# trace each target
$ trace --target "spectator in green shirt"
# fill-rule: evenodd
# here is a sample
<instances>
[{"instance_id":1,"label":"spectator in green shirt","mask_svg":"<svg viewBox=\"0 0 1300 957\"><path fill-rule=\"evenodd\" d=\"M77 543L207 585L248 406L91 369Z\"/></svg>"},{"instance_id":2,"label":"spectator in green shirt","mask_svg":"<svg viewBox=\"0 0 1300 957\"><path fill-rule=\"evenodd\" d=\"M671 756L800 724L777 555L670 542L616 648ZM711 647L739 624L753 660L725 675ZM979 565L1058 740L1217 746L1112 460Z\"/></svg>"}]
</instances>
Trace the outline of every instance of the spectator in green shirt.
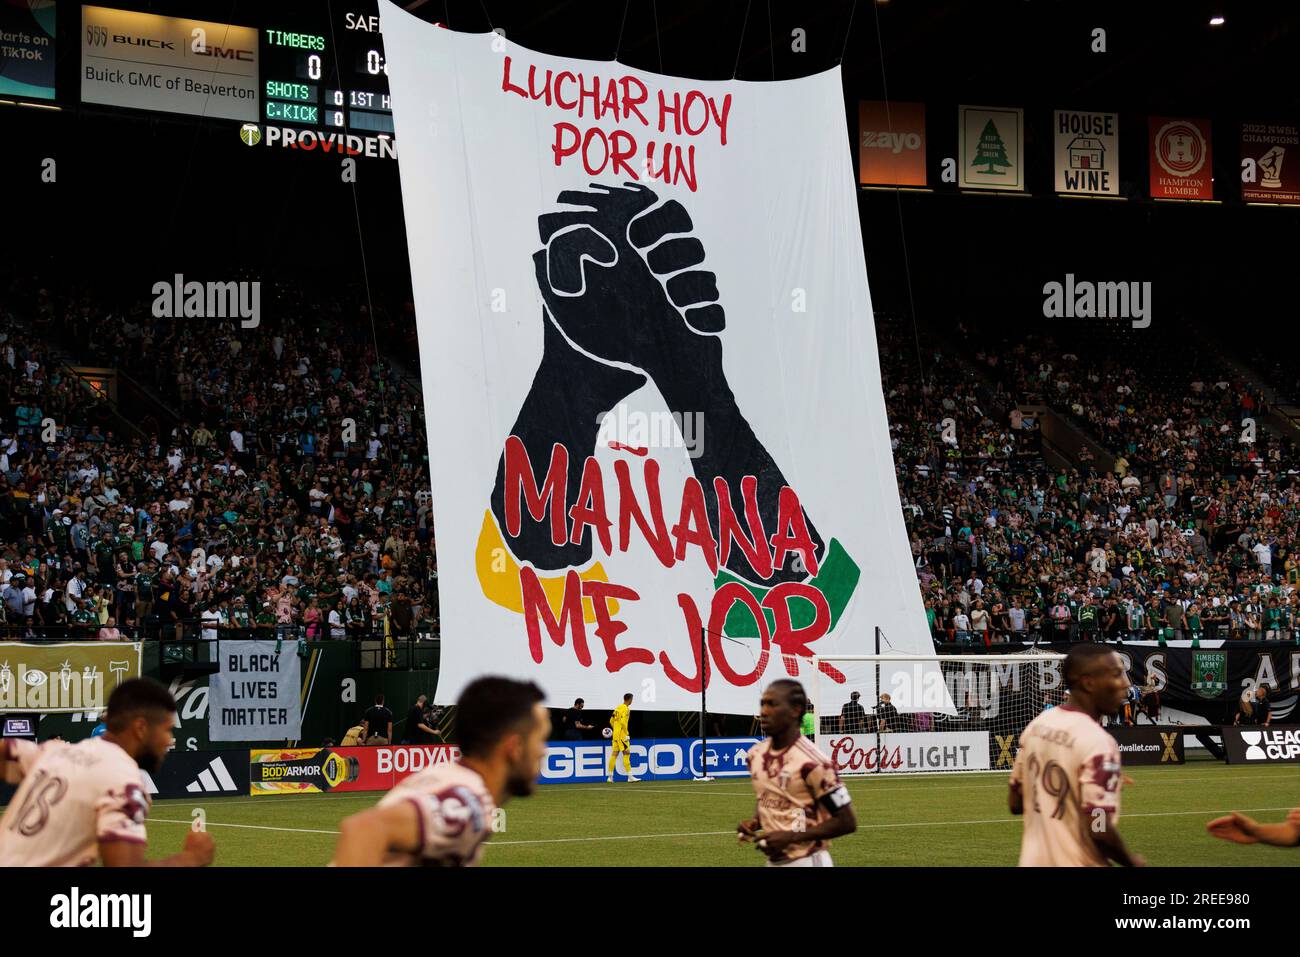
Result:
<instances>
[{"instance_id":1,"label":"spectator in green shirt","mask_svg":"<svg viewBox=\"0 0 1300 957\"><path fill-rule=\"evenodd\" d=\"M73 626L71 630L72 636L77 640L88 640L94 638L99 625L98 616L86 600L78 600L76 606L69 615L69 619Z\"/></svg>"},{"instance_id":2,"label":"spectator in green shirt","mask_svg":"<svg viewBox=\"0 0 1300 957\"><path fill-rule=\"evenodd\" d=\"M816 732L816 720L813 711L813 706L811 702L808 702L807 707L801 721L801 733L811 740L815 740Z\"/></svg>"},{"instance_id":3,"label":"spectator in green shirt","mask_svg":"<svg viewBox=\"0 0 1300 957\"><path fill-rule=\"evenodd\" d=\"M1083 640L1093 641L1097 640L1098 624L1098 608L1090 597L1085 597L1083 604L1078 609L1079 637Z\"/></svg>"},{"instance_id":4,"label":"spectator in green shirt","mask_svg":"<svg viewBox=\"0 0 1300 957\"><path fill-rule=\"evenodd\" d=\"M1283 612L1276 597L1271 599L1264 615L1264 639L1273 640L1283 638Z\"/></svg>"},{"instance_id":5,"label":"spectator in green shirt","mask_svg":"<svg viewBox=\"0 0 1300 957\"><path fill-rule=\"evenodd\" d=\"M238 632L237 637L248 637L247 633L251 626L251 618L243 595L237 595L229 610L229 627Z\"/></svg>"}]
</instances>

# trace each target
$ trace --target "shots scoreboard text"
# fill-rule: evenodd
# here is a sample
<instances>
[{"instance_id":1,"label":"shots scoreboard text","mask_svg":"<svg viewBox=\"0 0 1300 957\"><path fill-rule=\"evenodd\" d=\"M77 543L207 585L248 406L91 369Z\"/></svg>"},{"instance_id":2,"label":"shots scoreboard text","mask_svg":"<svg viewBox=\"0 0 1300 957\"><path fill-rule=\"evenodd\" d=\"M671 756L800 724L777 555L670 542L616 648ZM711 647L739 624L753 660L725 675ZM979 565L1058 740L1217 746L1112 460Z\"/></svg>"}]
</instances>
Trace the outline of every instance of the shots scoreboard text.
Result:
<instances>
[{"instance_id":1,"label":"shots scoreboard text","mask_svg":"<svg viewBox=\"0 0 1300 957\"><path fill-rule=\"evenodd\" d=\"M393 135L394 130L388 89L386 61L378 28L378 16L345 11L333 25L325 18L310 24L299 23L273 24L262 28L261 75L262 117L266 122L352 131L362 133Z\"/></svg>"}]
</instances>

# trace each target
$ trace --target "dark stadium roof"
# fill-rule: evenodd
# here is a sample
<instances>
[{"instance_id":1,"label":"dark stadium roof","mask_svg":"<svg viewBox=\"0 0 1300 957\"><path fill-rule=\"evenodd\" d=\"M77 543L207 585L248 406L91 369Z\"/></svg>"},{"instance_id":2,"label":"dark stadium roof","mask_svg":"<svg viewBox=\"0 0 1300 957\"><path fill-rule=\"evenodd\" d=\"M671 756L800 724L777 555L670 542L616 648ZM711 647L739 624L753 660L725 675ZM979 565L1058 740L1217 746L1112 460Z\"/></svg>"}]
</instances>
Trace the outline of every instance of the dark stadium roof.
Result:
<instances>
[{"instance_id":1,"label":"dark stadium roof","mask_svg":"<svg viewBox=\"0 0 1300 957\"><path fill-rule=\"evenodd\" d=\"M453 30L487 30L489 21L516 42L559 54L597 58L612 57L626 9L619 60L638 67L715 80L737 75L745 79L787 78L817 72L844 58L846 92L853 97L880 97L886 84L891 98L942 101L983 97L1022 106L1117 106L1138 112L1291 108L1296 104L1289 73L1300 54L1295 10L1280 4L1186 0L1065 3L1054 0L891 0L883 3L870 0L580 0L520 4L473 0L417 0L414 13L427 21L448 19ZM1106 29L1107 52L1091 53L1092 29ZM791 30L807 30L807 52L791 51ZM1222 28L1208 26L1216 12L1227 19Z\"/></svg>"},{"instance_id":2,"label":"dark stadium roof","mask_svg":"<svg viewBox=\"0 0 1300 957\"><path fill-rule=\"evenodd\" d=\"M1300 11L1289 5L1193 0L1075 4L1037 0L889 0L628 0L505 3L500 0L424 0L413 12L464 31L501 27L511 41L549 52L609 59L621 41L620 60L631 66L690 76L758 80L814 74L835 64L843 53L848 139L855 138L858 99L883 97L927 102L932 155L950 155L955 148L955 106L961 102L1026 108L1025 163L1032 200L861 193L868 267L878 302L905 298L901 223L906 225L913 295L966 296L1013 282L1023 293L1065 273L1064 263L1166 281L1158 295L1204 305L1242 293L1267 299L1283 278L1259 263L1258 249L1284 250L1294 231L1294 210L1245 208L1236 198L1238 121L1300 118L1292 70L1300 58ZM0 107L6 176L27 177L31 188L7 190L11 244L22 257L53 256L87 270L149 278L192 262L316 268L332 280L362 278L358 218L371 280L399 290L409 283L396 163L369 159L355 188L339 182L337 164L290 151L248 150L232 134L231 123L79 105L76 98L78 33L73 7L58 36L62 112ZM1134 203L1069 202L1051 195L1051 108L1117 110L1128 131L1120 140L1121 189ZM1146 201L1145 115L1205 116L1215 123L1213 164L1224 205L1195 208ZM252 0L117 0L121 8L265 25L268 4ZM275 16L291 17L295 8L320 10L327 0L274 0ZM38 184L39 163L48 155L59 159L59 186ZM1090 52L1093 28L1106 30L1107 53ZM367 0L332 1L333 11L371 8ZM791 30L806 30L806 53L791 51ZM1224 27L1208 26L1213 12L1227 17Z\"/></svg>"}]
</instances>

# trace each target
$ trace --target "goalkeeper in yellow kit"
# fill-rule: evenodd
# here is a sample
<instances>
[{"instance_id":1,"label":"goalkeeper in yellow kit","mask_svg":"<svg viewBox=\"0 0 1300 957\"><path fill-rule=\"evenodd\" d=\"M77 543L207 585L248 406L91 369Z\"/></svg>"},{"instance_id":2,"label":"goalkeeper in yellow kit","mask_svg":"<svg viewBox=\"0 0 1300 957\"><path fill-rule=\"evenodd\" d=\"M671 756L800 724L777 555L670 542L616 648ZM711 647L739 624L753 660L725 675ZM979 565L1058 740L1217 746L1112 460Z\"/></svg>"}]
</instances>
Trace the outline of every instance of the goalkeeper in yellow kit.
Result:
<instances>
[{"instance_id":1,"label":"goalkeeper in yellow kit","mask_svg":"<svg viewBox=\"0 0 1300 957\"><path fill-rule=\"evenodd\" d=\"M630 757L630 740L629 729L630 707L634 694L628 693L624 695L623 704L615 708L610 717L611 742L612 748L607 778L608 784L613 782L616 763L620 752L623 757L624 767L628 782L634 782L640 780L631 774Z\"/></svg>"}]
</instances>

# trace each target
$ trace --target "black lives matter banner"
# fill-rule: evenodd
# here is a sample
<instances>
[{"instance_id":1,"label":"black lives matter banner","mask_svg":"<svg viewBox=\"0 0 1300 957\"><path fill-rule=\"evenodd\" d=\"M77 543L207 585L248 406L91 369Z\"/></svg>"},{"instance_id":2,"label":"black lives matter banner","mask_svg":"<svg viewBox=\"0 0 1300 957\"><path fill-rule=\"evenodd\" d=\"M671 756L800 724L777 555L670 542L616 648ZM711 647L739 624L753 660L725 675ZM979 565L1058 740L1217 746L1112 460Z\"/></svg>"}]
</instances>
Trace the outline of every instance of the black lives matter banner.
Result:
<instances>
[{"instance_id":1,"label":"black lives matter banner","mask_svg":"<svg viewBox=\"0 0 1300 957\"><path fill-rule=\"evenodd\" d=\"M251 641L221 641L219 648L220 670L210 677L209 737L211 741L260 741L280 739L291 740L301 737L301 662L295 642Z\"/></svg>"}]
</instances>

